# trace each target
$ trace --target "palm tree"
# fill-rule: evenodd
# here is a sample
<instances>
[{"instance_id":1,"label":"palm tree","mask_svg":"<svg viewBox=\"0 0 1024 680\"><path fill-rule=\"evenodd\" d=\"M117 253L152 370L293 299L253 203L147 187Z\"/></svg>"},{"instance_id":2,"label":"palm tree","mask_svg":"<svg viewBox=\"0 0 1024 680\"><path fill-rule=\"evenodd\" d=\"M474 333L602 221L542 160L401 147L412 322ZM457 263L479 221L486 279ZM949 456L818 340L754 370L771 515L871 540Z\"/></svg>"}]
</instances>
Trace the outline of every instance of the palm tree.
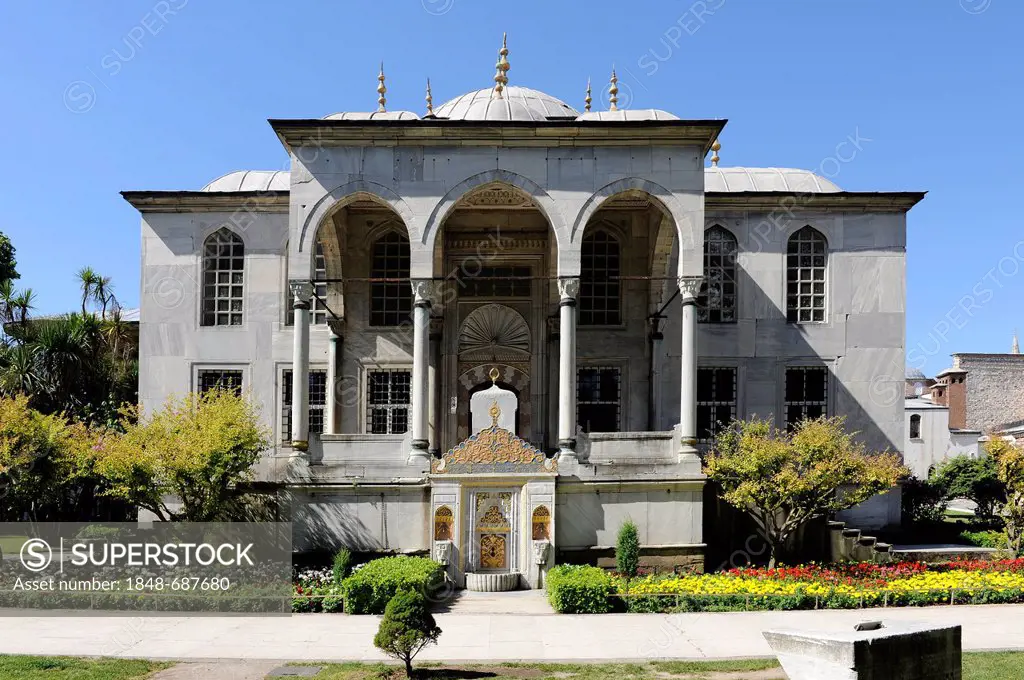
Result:
<instances>
[{"instance_id":1,"label":"palm tree","mask_svg":"<svg viewBox=\"0 0 1024 680\"><path fill-rule=\"evenodd\" d=\"M92 296L96 303L101 306L101 318L105 319L108 305L112 302L117 303L113 293L113 285L109 276L96 276L93 285Z\"/></svg>"},{"instance_id":2,"label":"palm tree","mask_svg":"<svg viewBox=\"0 0 1024 680\"><path fill-rule=\"evenodd\" d=\"M95 291L98 283L100 283L100 278L91 267L85 266L76 273L82 289L82 295L81 308L83 317L87 314L87 302L91 299L96 300Z\"/></svg>"},{"instance_id":3,"label":"palm tree","mask_svg":"<svg viewBox=\"0 0 1024 680\"><path fill-rule=\"evenodd\" d=\"M18 292L14 297L10 299L10 306L9 313L11 322L16 322L24 328L28 322L28 314L29 310L34 309L33 303L35 295L30 287Z\"/></svg>"}]
</instances>

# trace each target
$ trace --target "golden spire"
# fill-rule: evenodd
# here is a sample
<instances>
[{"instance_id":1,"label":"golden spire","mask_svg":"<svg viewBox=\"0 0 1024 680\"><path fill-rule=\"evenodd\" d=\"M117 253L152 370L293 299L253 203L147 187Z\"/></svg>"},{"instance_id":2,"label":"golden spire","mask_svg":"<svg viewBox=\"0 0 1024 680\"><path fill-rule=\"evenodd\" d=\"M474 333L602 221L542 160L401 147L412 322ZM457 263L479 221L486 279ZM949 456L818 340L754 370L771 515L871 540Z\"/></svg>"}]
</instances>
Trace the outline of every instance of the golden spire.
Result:
<instances>
[{"instance_id":1,"label":"golden spire","mask_svg":"<svg viewBox=\"0 0 1024 680\"><path fill-rule=\"evenodd\" d=\"M426 95L425 99L427 107L427 115L432 117L433 113L432 94L430 81L429 77L427 78Z\"/></svg>"},{"instance_id":2,"label":"golden spire","mask_svg":"<svg viewBox=\"0 0 1024 680\"><path fill-rule=\"evenodd\" d=\"M585 101L585 112L590 112L591 110L592 97L591 95L592 91L591 86L591 80L588 76L588 78Z\"/></svg>"},{"instance_id":3,"label":"golden spire","mask_svg":"<svg viewBox=\"0 0 1024 680\"><path fill-rule=\"evenodd\" d=\"M618 94L619 90L617 84L618 80L616 72L613 66L612 76L611 74L609 93L610 111L617 111Z\"/></svg>"},{"instance_id":4,"label":"golden spire","mask_svg":"<svg viewBox=\"0 0 1024 680\"><path fill-rule=\"evenodd\" d=\"M717 137L711 147L713 154L711 159L712 167L717 167L720 158L717 152L721 149L721 145Z\"/></svg>"},{"instance_id":5,"label":"golden spire","mask_svg":"<svg viewBox=\"0 0 1024 680\"><path fill-rule=\"evenodd\" d=\"M1020 354L1020 351L1017 332L1015 328L1012 341L1011 354Z\"/></svg>"},{"instance_id":6,"label":"golden spire","mask_svg":"<svg viewBox=\"0 0 1024 680\"><path fill-rule=\"evenodd\" d=\"M495 85L493 98L498 99L503 98L503 90L508 86L508 78L507 73L510 69L510 65L507 56L510 52L507 48L507 33L503 33L503 45L499 52L499 59L496 65L496 72L494 77Z\"/></svg>"},{"instance_id":7,"label":"golden spire","mask_svg":"<svg viewBox=\"0 0 1024 680\"><path fill-rule=\"evenodd\" d=\"M386 99L385 94L387 90L385 83L385 78L383 62L382 60L378 78L379 84L377 90L379 94L378 103L378 112L386 112Z\"/></svg>"}]
</instances>

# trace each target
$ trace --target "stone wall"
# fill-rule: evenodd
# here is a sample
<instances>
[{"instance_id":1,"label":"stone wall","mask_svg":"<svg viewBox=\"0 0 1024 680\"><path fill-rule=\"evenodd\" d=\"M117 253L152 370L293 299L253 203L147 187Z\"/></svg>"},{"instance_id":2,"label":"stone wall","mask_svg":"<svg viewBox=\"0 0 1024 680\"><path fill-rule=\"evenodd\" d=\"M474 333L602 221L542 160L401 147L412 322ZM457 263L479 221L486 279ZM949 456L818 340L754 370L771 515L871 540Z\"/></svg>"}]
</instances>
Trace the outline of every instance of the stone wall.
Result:
<instances>
[{"instance_id":1,"label":"stone wall","mask_svg":"<svg viewBox=\"0 0 1024 680\"><path fill-rule=\"evenodd\" d=\"M966 390L966 428L985 432L1004 424L1024 419L1024 355L1000 354L954 354L954 360L960 369L967 371Z\"/></svg>"}]
</instances>

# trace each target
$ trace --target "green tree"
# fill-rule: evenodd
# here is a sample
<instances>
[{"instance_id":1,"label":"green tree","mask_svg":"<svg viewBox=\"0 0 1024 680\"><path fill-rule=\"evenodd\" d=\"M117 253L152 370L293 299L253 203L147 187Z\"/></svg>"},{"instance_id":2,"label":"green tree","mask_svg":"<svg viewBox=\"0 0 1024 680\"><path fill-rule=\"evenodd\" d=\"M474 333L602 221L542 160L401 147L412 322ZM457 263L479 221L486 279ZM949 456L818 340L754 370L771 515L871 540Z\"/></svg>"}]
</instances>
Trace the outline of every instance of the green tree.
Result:
<instances>
[{"instance_id":1,"label":"green tree","mask_svg":"<svg viewBox=\"0 0 1024 680\"><path fill-rule=\"evenodd\" d=\"M419 592L412 590L400 590L388 603L374 639L374 645L389 656L404 662L407 678L413 678L412 661L419 652L429 644L435 644L441 632L428 608L425 598Z\"/></svg>"},{"instance_id":2,"label":"green tree","mask_svg":"<svg viewBox=\"0 0 1024 680\"><path fill-rule=\"evenodd\" d=\"M737 421L719 434L705 461L705 473L722 487L724 501L749 513L759 528L770 549L769 567L776 565L788 539L804 524L816 516L829 515L854 506L877 494L888 490L909 473L896 454L888 452L873 454L854 441L852 434L846 432L844 418L836 417L801 421L792 432L780 431L767 420Z\"/></svg>"},{"instance_id":3,"label":"green tree","mask_svg":"<svg viewBox=\"0 0 1024 680\"><path fill-rule=\"evenodd\" d=\"M1000 513L1005 521L1009 548L1019 555L1024 551L1024 449L1015 442L992 436L985 445L986 450L996 463L998 478L1005 485L1006 497Z\"/></svg>"},{"instance_id":4,"label":"green tree","mask_svg":"<svg viewBox=\"0 0 1024 680\"><path fill-rule=\"evenodd\" d=\"M96 300L96 287L100 280L100 276L90 267L86 266L81 268L76 274L81 290L81 313L84 317L87 313L87 303L92 300Z\"/></svg>"},{"instance_id":5,"label":"green tree","mask_svg":"<svg viewBox=\"0 0 1024 680\"><path fill-rule=\"evenodd\" d=\"M202 395L191 393L182 398L169 398L162 409L150 414L140 414L136 407L126 407L120 425L123 432L110 432L90 453L90 466L110 485L105 493L152 512L161 520L202 522L231 519L223 515L232 507L238 485L251 480L253 466L270 443L269 434L261 424L258 411L246 397L229 390L213 390ZM181 503L168 502L169 497Z\"/></svg>"},{"instance_id":6,"label":"green tree","mask_svg":"<svg viewBox=\"0 0 1024 680\"><path fill-rule=\"evenodd\" d=\"M945 499L967 498L977 504L977 515L981 518L990 519L994 517L998 506L1005 502L1006 491L1004 483L1000 480L997 462L992 456L973 457L965 455L957 455L946 460L933 470L930 479L936 487L945 490Z\"/></svg>"},{"instance_id":7,"label":"green tree","mask_svg":"<svg viewBox=\"0 0 1024 680\"><path fill-rule=\"evenodd\" d=\"M639 569L639 552L640 546L637 525L631 520L626 520L620 527L618 533L615 554L617 571L628 580L636 577Z\"/></svg>"},{"instance_id":8,"label":"green tree","mask_svg":"<svg viewBox=\"0 0 1024 680\"><path fill-rule=\"evenodd\" d=\"M32 521L74 519L74 505L81 495L74 483L80 471L77 461L88 452L95 439L82 423L73 423L58 415L47 415L30 408L27 396L17 396L12 398L0 397L0 519L7 521L18 521L26 518Z\"/></svg>"},{"instance_id":9,"label":"green tree","mask_svg":"<svg viewBox=\"0 0 1024 680\"><path fill-rule=\"evenodd\" d=\"M15 249L9 238L0 231L0 282L9 281L20 278L16 268Z\"/></svg>"}]
</instances>

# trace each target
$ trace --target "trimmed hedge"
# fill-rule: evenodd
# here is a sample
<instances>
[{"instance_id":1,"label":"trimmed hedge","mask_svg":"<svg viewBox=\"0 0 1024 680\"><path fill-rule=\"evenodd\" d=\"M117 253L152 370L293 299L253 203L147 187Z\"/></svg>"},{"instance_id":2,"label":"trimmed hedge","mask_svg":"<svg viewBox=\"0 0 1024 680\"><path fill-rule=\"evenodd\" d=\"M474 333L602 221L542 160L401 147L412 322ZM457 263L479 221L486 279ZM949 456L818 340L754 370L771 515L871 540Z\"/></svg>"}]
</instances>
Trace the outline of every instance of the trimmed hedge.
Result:
<instances>
[{"instance_id":1,"label":"trimmed hedge","mask_svg":"<svg viewBox=\"0 0 1024 680\"><path fill-rule=\"evenodd\" d=\"M342 582L342 594L344 602L344 611L350 614L383 614L388 603L399 590L408 589L415 590L426 597L443 583L445 576L443 567L435 561L420 557L394 556L371 560Z\"/></svg>"},{"instance_id":2,"label":"trimmed hedge","mask_svg":"<svg viewBox=\"0 0 1024 680\"><path fill-rule=\"evenodd\" d=\"M548 572L546 578L546 587L549 601L554 610L559 613L608 613L611 609L611 601L615 591L611 577L603 570L597 567L570 565L557 565Z\"/></svg>"}]
</instances>

